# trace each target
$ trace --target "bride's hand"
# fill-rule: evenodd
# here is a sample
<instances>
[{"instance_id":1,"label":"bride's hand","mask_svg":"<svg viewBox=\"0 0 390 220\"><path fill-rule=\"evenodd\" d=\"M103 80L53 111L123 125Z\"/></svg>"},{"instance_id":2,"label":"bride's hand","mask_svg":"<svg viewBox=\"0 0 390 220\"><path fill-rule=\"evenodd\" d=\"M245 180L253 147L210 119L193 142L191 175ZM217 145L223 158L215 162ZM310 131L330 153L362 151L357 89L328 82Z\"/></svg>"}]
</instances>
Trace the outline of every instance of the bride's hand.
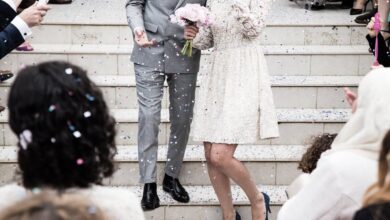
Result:
<instances>
[{"instance_id":1,"label":"bride's hand","mask_svg":"<svg viewBox=\"0 0 390 220\"><path fill-rule=\"evenodd\" d=\"M193 40L199 32L199 28L193 25L187 25L186 27L185 25L184 34L184 39L187 40Z\"/></svg>"}]
</instances>

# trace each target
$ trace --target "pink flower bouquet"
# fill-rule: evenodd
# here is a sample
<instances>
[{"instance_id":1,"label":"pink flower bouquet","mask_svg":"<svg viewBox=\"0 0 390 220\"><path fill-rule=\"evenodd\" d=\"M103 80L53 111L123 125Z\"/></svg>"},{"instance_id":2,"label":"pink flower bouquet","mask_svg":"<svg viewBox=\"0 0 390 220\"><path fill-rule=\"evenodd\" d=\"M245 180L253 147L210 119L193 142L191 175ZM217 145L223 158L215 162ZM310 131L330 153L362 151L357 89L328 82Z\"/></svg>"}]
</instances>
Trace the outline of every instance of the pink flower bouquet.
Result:
<instances>
[{"instance_id":1,"label":"pink flower bouquet","mask_svg":"<svg viewBox=\"0 0 390 220\"><path fill-rule=\"evenodd\" d=\"M171 22L177 24L181 26L191 25L195 25L198 27L208 27L212 25L214 21L214 17L208 8L204 7L199 4L186 4L185 6L176 10L174 14L170 16ZM185 56L191 57L192 55L192 47L193 43L192 40L187 40L182 50L181 51L182 55L187 55Z\"/></svg>"}]
</instances>

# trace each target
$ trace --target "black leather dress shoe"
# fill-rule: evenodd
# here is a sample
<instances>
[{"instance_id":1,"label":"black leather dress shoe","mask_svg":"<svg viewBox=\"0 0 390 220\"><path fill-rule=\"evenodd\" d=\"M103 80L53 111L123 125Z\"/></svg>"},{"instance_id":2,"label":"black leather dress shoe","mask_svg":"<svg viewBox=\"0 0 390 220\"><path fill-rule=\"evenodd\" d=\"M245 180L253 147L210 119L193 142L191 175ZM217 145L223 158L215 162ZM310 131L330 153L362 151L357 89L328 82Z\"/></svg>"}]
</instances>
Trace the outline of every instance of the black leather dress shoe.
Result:
<instances>
[{"instance_id":1,"label":"black leather dress shoe","mask_svg":"<svg viewBox=\"0 0 390 220\"><path fill-rule=\"evenodd\" d=\"M13 77L14 75L12 72L8 71L0 71L0 82L2 82Z\"/></svg>"},{"instance_id":2,"label":"black leather dress shoe","mask_svg":"<svg viewBox=\"0 0 390 220\"><path fill-rule=\"evenodd\" d=\"M157 184L155 183L148 183L144 185L144 187L143 196L141 201L141 205L144 211L150 211L160 207L160 201L157 192Z\"/></svg>"},{"instance_id":3,"label":"black leather dress shoe","mask_svg":"<svg viewBox=\"0 0 390 220\"><path fill-rule=\"evenodd\" d=\"M171 195L173 199L179 202L184 203L188 203L190 200L189 196L187 192L184 188L180 183L178 179L171 177L166 174L165 175L163 182L163 190Z\"/></svg>"}]
</instances>

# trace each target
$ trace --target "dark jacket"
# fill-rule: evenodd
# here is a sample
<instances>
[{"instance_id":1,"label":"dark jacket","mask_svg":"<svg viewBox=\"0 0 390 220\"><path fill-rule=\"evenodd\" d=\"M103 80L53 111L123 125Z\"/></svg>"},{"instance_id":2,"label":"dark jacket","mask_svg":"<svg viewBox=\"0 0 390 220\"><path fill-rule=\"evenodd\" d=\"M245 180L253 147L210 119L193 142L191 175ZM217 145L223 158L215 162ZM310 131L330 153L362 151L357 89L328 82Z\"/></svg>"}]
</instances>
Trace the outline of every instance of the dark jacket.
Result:
<instances>
[{"instance_id":1,"label":"dark jacket","mask_svg":"<svg viewBox=\"0 0 390 220\"><path fill-rule=\"evenodd\" d=\"M390 53L389 48L384 39L382 35L379 32L378 39L378 48L379 52L378 55L378 62L385 67L390 67ZM367 39L372 53L375 55L375 49L376 37L373 38L372 39L370 35L367 35L366 38Z\"/></svg>"},{"instance_id":2,"label":"dark jacket","mask_svg":"<svg viewBox=\"0 0 390 220\"><path fill-rule=\"evenodd\" d=\"M25 41L22 35L18 29L12 24L11 23L13 19L17 16L16 12L6 3L4 1L0 1L0 59L1 59Z\"/></svg>"}]
</instances>

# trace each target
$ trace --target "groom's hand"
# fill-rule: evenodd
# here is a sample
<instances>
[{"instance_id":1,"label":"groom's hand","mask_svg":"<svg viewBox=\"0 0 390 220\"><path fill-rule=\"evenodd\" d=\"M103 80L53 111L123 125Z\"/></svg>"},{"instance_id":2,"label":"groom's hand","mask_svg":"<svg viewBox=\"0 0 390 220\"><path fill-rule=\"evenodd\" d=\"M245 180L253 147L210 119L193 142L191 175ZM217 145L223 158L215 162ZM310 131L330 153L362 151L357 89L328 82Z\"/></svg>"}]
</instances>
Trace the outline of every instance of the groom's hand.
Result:
<instances>
[{"instance_id":1,"label":"groom's hand","mask_svg":"<svg viewBox=\"0 0 390 220\"><path fill-rule=\"evenodd\" d=\"M184 34L184 39L187 40L193 40L199 32L199 28L193 25L187 25L186 27L185 25Z\"/></svg>"},{"instance_id":2,"label":"groom's hand","mask_svg":"<svg viewBox=\"0 0 390 220\"><path fill-rule=\"evenodd\" d=\"M139 46L144 47L149 47L155 45L157 43L155 39L149 40L148 39L147 35L145 31L146 30L141 29L137 29L136 31L135 29L135 41Z\"/></svg>"}]
</instances>

